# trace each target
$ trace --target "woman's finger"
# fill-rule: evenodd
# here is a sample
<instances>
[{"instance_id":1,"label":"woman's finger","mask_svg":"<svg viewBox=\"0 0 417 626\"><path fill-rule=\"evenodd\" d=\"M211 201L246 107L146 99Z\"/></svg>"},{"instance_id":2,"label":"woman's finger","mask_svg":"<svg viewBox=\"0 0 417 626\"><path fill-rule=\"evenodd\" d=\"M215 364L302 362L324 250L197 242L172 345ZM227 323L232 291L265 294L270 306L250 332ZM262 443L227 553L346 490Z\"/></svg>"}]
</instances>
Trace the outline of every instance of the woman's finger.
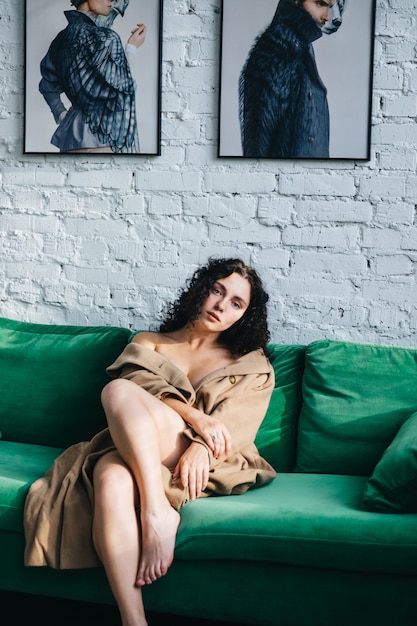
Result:
<instances>
[{"instance_id":1,"label":"woman's finger","mask_svg":"<svg viewBox=\"0 0 417 626\"><path fill-rule=\"evenodd\" d=\"M207 488L209 476L208 466L203 469L202 480L202 484L201 491L205 491L206 487Z\"/></svg>"},{"instance_id":2,"label":"woman's finger","mask_svg":"<svg viewBox=\"0 0 417 626\"><path fill-rule=\"evenodd\" d=\"M225 454L229 454L231 449L231 441L230 436L227 430L221 430L217 432L212 435L213 447L213 451L215 458L219 458L221 456Z\"/></svg>"},{"instance_id":3,"label":"woman's finger","mask_svg":"<svg viewBox=\"0 0 417 626\"><path fill-rule=\"evenodd\" d=\"M216 432L212 434L213 452L215 458L218 458L221 445L221 442L222 434L218 432Z\"/></svg>"},{"instance_id":4,"label":"woman's finger","mask_svg":"<svg viewBox=\"0 0 417 626\"><path fill-rule=\"evenodd\" d=\"M200 496L202 488L202 476L200 471L198 471L196 472L195 481L195 497L197 498Z\"/></svg>"},{"instance_id":5,"label":"woman's finger","mask_svg":"<svg viewBox=\"0 0 417 626\"><path fill-rule=\"evenodd\" d=\"M195 483L193 479L189 477L188 481L188 485L189 493L190 500L195 500L196 498L196 492Z\"/></svg>"}]
</instances>

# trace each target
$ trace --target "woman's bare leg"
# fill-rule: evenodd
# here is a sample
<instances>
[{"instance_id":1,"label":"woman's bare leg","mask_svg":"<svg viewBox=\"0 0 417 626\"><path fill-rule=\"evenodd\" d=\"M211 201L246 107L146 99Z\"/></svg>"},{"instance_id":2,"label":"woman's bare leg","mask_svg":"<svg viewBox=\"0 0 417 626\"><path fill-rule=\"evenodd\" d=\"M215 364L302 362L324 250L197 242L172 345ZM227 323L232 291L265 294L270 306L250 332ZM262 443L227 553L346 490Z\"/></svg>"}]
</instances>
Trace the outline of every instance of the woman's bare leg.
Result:
<instances>
[{"instance_id":1,"label":"woman's bare leg","mask_svg":"<svg viewBox=\"0 0 417 626\"><path fill-rule=\"evenodd\" d=\"M182 434L186 426L181 417L174 411L134 383L123 378L110 382L103 391L102 399L113 441L120 455L132 472L139 491L141 508L140 518L141 524L141 553L136 581L139 586L151 583L165 574L172 562L176 536L180 519L178 512L173 509L166 497L162 481L161 462L169 467L175 466L187 445Z\"/></svg>"},{"instance_id":2,"label":"woman's bare leg","mask_svg":"<svg viewBox=\"0 0 417 626\"><path fill-rule=\"evenodd\" d=\"M138 563L140 556L140 542L136 506L138 499L133 477L131 473L116 451L103 456L97 463L94 470L94 480L95 502L93 530L93 538L96 550L105 568L108 580L119 608L123 626L147 626L142 597L142 590L135 585Z\"/></svg>"}]
</instances>

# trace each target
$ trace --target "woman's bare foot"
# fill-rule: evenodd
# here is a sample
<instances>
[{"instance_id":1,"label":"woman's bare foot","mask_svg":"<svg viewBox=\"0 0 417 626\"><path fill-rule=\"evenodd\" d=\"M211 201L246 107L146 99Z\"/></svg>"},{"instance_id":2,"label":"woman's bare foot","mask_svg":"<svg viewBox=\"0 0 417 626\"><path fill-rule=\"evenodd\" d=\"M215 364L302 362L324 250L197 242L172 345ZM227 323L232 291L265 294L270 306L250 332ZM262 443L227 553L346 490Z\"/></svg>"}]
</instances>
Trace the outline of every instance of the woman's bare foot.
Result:
<instances>
[{"instance_id":1,"label":"woman's bare foot","mask_svg":"<svg viewBox=\"0 0 417 626\"><path fill-rule=\"evenodd\" d=\"M180 521L180 516L178 512L169 505L166 510L156 516L147 514L145 510L141 512L141 543L142 549L138 572L136 580L136 585L140 587L151 583L166 574L173 560L177 532Z\"/></svg>"}]
</instances>

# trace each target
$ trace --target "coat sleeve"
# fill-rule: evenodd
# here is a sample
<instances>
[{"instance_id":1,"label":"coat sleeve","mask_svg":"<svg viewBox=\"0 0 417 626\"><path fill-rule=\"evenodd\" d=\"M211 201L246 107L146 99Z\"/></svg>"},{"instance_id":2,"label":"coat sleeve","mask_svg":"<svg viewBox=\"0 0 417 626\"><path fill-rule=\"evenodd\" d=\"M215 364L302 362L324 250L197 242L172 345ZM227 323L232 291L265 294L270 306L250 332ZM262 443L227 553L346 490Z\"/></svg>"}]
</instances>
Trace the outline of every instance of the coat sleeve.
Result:
<instances>
[{"instance_id":1,"label":"coat sleeve","mask_svg":"<svg viewBox=\"0 0 417 626\"><path fill-rule=\"evenodd\" d=\"M61 99L62 88L57 75L56 68L53 63L51 56L48 51L48 53L41 62L41 72L42 78L39 84L39 91L43 96L51 111L57 124L59 123L61 114L67 110Z\"/></svg>"},{"instance_id":2,"label":"coat sleeve","mask_svg":"<svg viewBox=\"0 0 417 626\"><path fill-rule=\"evenodd\" d=\"M226 425L231 436L232 446L230 457L248 447L255 441L256 435L266 413L274 386L274 372L272 366L268 363L268 371L260 374L250 374L228 378L236 379L235 383L231 384L230 393L223 398L206 411L210 415L217 418ZM202 438L191 429L187 429L185 436L206 446L210 456L210 466L214 467L225 460L224 456L214 460L212 452Z\"/></svg>"}]
</instances>

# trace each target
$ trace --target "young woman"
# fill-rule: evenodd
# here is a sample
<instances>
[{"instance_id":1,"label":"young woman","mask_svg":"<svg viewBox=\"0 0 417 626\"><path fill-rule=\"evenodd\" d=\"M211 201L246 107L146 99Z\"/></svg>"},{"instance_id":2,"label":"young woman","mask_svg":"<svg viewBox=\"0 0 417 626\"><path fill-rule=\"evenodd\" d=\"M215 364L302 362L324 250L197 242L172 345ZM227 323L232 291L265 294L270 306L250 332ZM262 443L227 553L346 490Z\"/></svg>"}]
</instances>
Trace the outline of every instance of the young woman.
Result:
<instances>
[{"instance_id":1,"label":"young woman","mask_svg":"<svg viewBox=\"0 0 417 626\"><path fill-rule=\"evenodd\" d=\"M198 270L169 312L159 331L138 333L108 371L115 379L103 389L102 399L109 427L87 444L72 447L60 457L48 475L32 486L27 501L25 521L27 541L26 564L59 567L84 567L97 564L97 555L103 565L120 610L123 626L142 626L146 623L141 589L166 573L172 561L180 518L178 509L189 500L210 495L238 494L274 479L275 471L259 455L253 442L267 408L274 384L273 371L264 351L268 337L266 317L267 296L256 272L238 259L219 259ZM55 541L51 542L51 527L59 527ZM66 528L62 527L62 518L67 518ZM77 528L70 532L71 520Z\"/></svg>"}]
</instances>

